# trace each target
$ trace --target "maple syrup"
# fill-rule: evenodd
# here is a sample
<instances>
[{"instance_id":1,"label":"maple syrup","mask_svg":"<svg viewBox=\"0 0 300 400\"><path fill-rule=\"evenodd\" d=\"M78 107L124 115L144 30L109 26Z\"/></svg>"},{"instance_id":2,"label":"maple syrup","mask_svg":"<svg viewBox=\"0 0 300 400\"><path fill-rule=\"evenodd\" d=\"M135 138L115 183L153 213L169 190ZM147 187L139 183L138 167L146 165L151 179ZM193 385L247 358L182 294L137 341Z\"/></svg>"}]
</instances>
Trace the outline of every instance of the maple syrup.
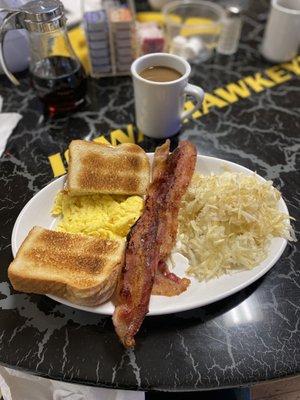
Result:
<instances>
[{"instance_id":1,"label":"maple syrup","mask_svg":"<svg viewBox=\"0 0 300 400\"><path fill-rule=\"evenodd\" d=\"M86 76L82 66L77 60L70 57L60 56L51 56L37 62L31 70L31 75L32 85L36 91L38 96L44 104L50 115L52 116L75 110L77 108L84 103L86 88Z\"/></svg>"}]
</instances>

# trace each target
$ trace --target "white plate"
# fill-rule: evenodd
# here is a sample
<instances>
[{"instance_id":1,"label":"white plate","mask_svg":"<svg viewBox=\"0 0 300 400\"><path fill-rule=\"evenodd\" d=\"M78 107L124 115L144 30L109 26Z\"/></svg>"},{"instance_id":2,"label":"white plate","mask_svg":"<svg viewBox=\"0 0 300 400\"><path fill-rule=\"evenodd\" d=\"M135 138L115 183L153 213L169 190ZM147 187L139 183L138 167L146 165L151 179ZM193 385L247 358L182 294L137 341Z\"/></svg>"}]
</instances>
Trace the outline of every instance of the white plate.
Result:
<instances>
[{"instance_id":1,"label":"white plate","mask_svg":"<svg viewBox=\"0 0 300 400\"><path fill-rule=\"evenodd\" d=\"M148 315L159 315L173 313L200 307L215 302L235 293L253 283L267 272L274 265L281 255L287 243L286 239L276 238L271 241L268 253L268 257L254 269L235 273L231 275L225 275L207 282L200 283L192 278L191 283L187 291L176 297L152 296L151 298ZM25 206L19 215L14 226L12 237L12 249L14 257L21 244L32 227L36 225L51 229L56 225L57 219L51 216L50 211L52 207L56 193L63 188L65 180L65 175L50 183L33 197ZM224 167L229 167L232 172L242 172L248 174L253 174L250 170L231 162L211 157L198 155L196 170L203 174L218 173L224 172ZM75 305L65 300L52 296L48 296L63 304L79 309L99 314L112 315L114 308L111 301L96 307L87 307ZM187 264L187 260L181 254L175 254L176 267L173 271L183 277ZM288 212L285 202L281 199L279 202L279 209L287 214ZM149 154L149 158L152 160L154 154Z\"/></svg>"}]
</instances>

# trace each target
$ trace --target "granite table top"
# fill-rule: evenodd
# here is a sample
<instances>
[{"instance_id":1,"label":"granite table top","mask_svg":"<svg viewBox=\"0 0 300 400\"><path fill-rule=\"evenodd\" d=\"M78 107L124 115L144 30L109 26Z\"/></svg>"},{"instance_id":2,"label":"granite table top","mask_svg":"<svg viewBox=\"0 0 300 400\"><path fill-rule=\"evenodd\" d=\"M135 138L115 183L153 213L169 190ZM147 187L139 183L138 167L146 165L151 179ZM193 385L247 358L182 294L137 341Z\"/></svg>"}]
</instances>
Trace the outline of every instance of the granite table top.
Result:
<instances>
[{"instance_id":1,"label":"granite table top","mask_svg":"<svg viewBox=\"0 0 300 400\"><path fill-rule=\"evenodd\" d=\"M14 131L0 160L0 252L1 269L0 290L0 364L54 379L99 386L145 390L199 390L222 387L231 387L300 373L300 284L299 253L296 242L289 244L280 259L268 274L246 289L220 302L184 313L146 318L138 337L136 350L124 350L116 338L110 318L92 314L63 306L43 296L18 293L13 290L7 278L7 268L12 259L11 248L11 234L14 223L20 211L30 198L53 179L66 171L65 151L71 139L79 138L92 139L102 137L114 144L130 140L134 140L147 150L152 152L158 143L139 135L134 127L133 89L130 77L89 81L86 107L73 114L55 120L43 116L41 104L30 87L28 73L21 75L21 86L16 88L1 77L0 92L4 99L4 111L21 113L23 117ZM267 1L253 1L249 5L245 18L242 37L238 53L233 57L216 56L201 65L193 65L191 81L202 86L208 94L202 108L172 141L173 148L179 140L188 139L195 143L200 154L215 156L238 163L255 171L275 184L282 192L292 216L299 220L300 84L300 56L287 63L275 66L265 61L258 52L268 8Z\"/></svg>"}]
</instances>

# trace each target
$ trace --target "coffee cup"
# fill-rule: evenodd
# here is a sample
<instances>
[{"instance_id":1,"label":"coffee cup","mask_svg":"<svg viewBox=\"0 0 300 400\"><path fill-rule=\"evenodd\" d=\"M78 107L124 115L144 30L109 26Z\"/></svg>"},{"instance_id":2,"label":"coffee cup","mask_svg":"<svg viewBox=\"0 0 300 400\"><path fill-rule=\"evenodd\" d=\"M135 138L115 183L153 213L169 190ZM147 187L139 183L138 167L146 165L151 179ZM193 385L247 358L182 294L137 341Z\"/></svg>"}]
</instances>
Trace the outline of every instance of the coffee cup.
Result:
<instances>
[{"instance_id":1,"label":"coffee cup","mask_svg":"<svg viewBox=\"0 0 300 400\"><path fill-rule=\"evenodd\" d=\"M173 136L180 130L182 123L185 119L190 118L195 111L200 108L204 97L204 92L202 88L188 83L188 79L191 72L191 68L188 62L184 59L178 56L165 53L153 53L141 57L135 60L131 66L134 88L136 122L137 126L142 133L151 138L165 138ZM195 99L195 104L193 108L187 111L183 111L185 99L188 94ZM150 72L154 72L152 78ZM147 75L147 69L150 73ZM156 76L160 81L156 80Z\"/></svg>"},{"instance_id":2,"label":"coffee cup","mask_svg":"<svg viewBox=\"0 0 300 400\"><path fill-rule=\"evenodd\" d=\"M284 62L288 61L298 54L298 50L300 43L300 0L271 0L271 8L266 28L264 34L261 50L262 55L267 59L273 62Z\"/></svg>"}]
</instances>

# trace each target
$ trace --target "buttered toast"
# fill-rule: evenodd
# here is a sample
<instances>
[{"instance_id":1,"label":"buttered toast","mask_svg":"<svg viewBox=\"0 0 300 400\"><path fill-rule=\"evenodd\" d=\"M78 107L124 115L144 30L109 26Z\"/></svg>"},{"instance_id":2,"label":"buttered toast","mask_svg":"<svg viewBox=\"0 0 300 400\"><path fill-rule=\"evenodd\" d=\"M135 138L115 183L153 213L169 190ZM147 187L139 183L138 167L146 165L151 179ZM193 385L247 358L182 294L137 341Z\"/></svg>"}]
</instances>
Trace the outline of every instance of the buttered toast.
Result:
<instances>
[{"instance_id":1,"label":"buttered toast","mask_svg":"<svg viewBox=\"0 0 300 400\"><path fill-rule=\"evenodd\" d=\"M150 165L149 160L145 152L142 148L135 144L128 143L119 145L115 147L81 140L73 140L69 147L69 168L66 188L71 195L85 195L101 193L106 194L133 195L145 195L150 179Z\"/></svg>"},{"instance_id":2,"label":"buttered toast","mask_svg":"<svg viewBox=\"0 0 300 400\"><path fill-rule=\"evenodd\" d=\"M16 257L9 267L8 276L15 290L31 293L56 295L76 304L88 306L93 306L101 304L111 297L115 289L124 259L125 242L121 239L115 240L108 240L95 237L53 231L38 227L34 227L29 233L19 250Z\"/></svg>"}]
</instances>

